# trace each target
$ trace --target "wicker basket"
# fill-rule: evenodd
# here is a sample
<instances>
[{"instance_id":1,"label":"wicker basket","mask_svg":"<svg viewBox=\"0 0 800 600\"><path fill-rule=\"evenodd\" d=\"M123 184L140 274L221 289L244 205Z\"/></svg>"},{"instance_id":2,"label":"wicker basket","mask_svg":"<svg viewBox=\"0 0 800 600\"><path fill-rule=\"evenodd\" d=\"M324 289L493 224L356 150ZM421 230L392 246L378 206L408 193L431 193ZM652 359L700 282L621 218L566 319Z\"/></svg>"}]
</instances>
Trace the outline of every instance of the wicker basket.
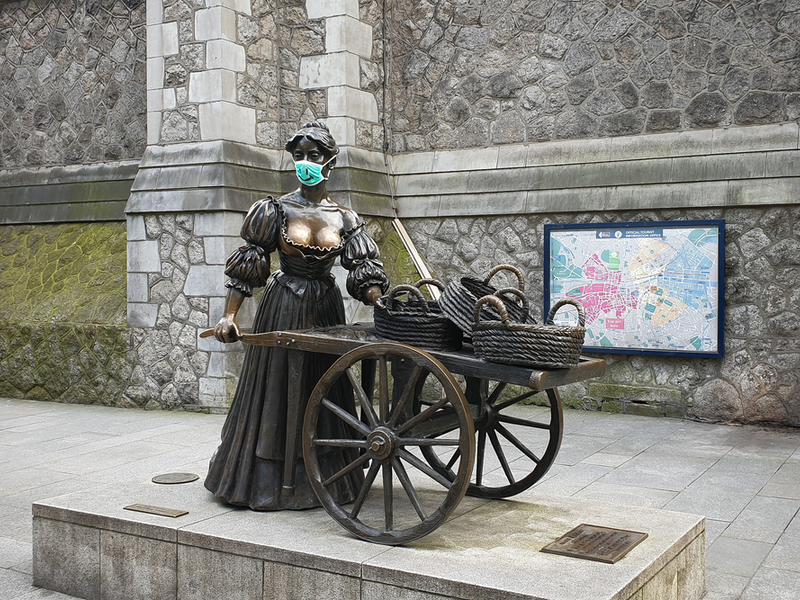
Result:
<instances>
[{"instance_id":1,"label":"wicker basket","mask_svg":"<svg viewBox=\"0 0 800 600\"><path fill-rule=\"evenodd\" d=\"M585 334L585 314L582 304L572 299L564 299L555 304L549 312L546 325L515 323L509 321L509 315L503 302L495 296L485 296L476 303L474 314L473 342L475 354L486 361L530 367L557 369L573 367L578 363L582 348ZM553 324L553 319L558 310L566 305L572 305L578 309L578 326L557 326ZM484 304L491 304L499 312L501 320L481 321L482 313L481 309Z\"/></svg>"},{"instance_id":2,"label":"wicker basket","mask_svg":"<svg viewBox=\"0 0 800 600\"><path fill-rule=\"evenodd\" d=\"M506 270L512 272L517 278L519 291L524 293L524 278L518 269L512 265L502 264L493 267L483 281L470 277L464 277L458 282L451 282L445 289L439 301L443 313L461 329L467 337L471 337L473 325L473 312L478 299L488 295L496 295L499 290L488 283L499 271ZM533 322L528 313L527 305L518 304L513 302L506 302L508 313L515 322ZM499 313L490 306L485 306L482 317L489 320L499 319Z\"/></svg>"},{"instance_id":3,"label":"wicker basket","mask_svg":"<svg viewBox=\"0 0 800 600\"><path fill-rule=\"evenodd\" d=\"M432 350L458 350L461 346L462 333L441 311L438 302L425 299L420 291L419 286L426 284L444 288L443 284L437 280L423 279L413 285L398 285L379 300L374 312L374 321L376 332L383 338ZM404 301L396 297L405 293L408 299Z\"/></svg>"}]
</instances>

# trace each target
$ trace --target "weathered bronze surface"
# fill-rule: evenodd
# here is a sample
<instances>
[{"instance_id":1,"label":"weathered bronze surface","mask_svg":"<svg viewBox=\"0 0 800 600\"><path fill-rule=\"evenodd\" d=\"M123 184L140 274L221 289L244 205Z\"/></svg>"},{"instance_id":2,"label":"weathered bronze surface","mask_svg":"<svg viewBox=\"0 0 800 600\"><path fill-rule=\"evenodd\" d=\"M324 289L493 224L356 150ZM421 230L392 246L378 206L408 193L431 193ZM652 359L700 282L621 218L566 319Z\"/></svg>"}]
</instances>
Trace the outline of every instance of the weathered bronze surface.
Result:
<instances>
[{"instance_id":1,"label":"weathered bronze surface","mask_svg":"<svg viewBox=\"0 0 800 600\"><path fill-rule=\"evenodd\" d=\"M152 478L152 482L160 484L179 484L188 483L198 480L199 476L193 473L168 473L159 475Z\"/></svg>"},{"instance_id":2,"label":"weathered bronze surface","mask_svg":"<svg viewBox=\"0 0 800 600\"><path fill-rule=\"evenodd\" d=\"M647 533L582 524L543 548L542 552L590 560L612 564L618 561L634 547L648 537Z\"/></svg>"},{"instance_id":3,"label":"weathered bronze surface","mask_svg":"<svg viewBox=\"0 0 800 600\"><path fill-rule=\"evenodd\" d=\"M188 514L189 511L141 504L133 504L122 508L127 510L175 518Z\"/></svg>"}]
</instances>

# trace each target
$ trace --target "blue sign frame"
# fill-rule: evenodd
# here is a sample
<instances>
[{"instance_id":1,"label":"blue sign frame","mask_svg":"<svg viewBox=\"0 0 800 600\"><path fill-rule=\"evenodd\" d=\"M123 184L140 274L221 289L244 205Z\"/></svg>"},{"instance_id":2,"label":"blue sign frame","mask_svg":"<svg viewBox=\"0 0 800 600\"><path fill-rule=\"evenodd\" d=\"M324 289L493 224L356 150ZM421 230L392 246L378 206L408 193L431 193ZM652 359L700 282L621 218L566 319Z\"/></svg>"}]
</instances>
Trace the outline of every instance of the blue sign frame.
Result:
<instances>
[{"instance_id":1,"label":"blue sign frame","mask_svg":"<svg viewBox=\"0 0 800 600\"><path fill-rule=\"evenodd\" d=\"M547 224L544 229L544 316L559 299L569 296L583 301L586 317L587 333L584 352L715 358L724 357L724 290L725 236L724 220L695 220L690 221L605 223L601 224ZM680 249L669 245L670 237L685 240ZM700 322L686 322L689 316L703 316ZM573 264L579 255L583 256L583 264ZM680 344L677 340L685 338L687 343Z\"/></svg>"}]
</instances>

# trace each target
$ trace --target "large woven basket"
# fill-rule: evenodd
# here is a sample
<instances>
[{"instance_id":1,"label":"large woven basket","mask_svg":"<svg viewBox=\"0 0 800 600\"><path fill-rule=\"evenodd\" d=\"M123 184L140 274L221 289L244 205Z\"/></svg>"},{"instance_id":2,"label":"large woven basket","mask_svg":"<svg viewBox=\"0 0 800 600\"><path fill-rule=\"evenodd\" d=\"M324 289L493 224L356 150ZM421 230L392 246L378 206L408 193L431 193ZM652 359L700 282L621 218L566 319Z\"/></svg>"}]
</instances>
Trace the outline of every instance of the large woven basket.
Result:
<instances>
[{"instance_id":1,"label":"large woven basket","mask_svg":"<svg viewBox=\"0 0 800 600\"><path fill-rule=\"evenodd\" d=\"M523 276L517 268L511 265L501 264L491 269L483 281L472 277L462 277L459 282L451 282L445 289L439 301L443 313L461 329L466 337L471 337L473 326L473 313L478 299L488 295L494 295L498 294L498 289L490 285L490 280L499 272L505 270L509 271L515 275L517 279L519 292L524 292L525 286ZM507 310L512 319L517 322L534 322L529 315L527 306L520 303L505 301ZM483 310L483 319L494 320L499 319L499 313L491 306L486 306Z\"/></svg>"},{"instance_id":2,"label":"large woven basket","mask_svg":"<svg viewBox=\"0 0 800 600\"><path fill-rule=\"evenodd\" d=\"M585 335L585 313L582 305L574 299L564 299L555 304L549 312L546 325L519 323L511 322L503 301L495 296L486 296L477 301L474 313L473 342L475 354L486 361L530 367L555 369L572 367L578 364ZM572 305L578 309L578 326L557 326L553 324L554 315L565 305ZM482 320L482 306L486 304L490 304L500 313L500 320Z\"/></svg>"},{"instance_id":3,"label":"large woven basket","mask_svg":"<svg viewBox=\"0 0 800 600\"><path fill-rule=\"evenodd\" d=\"M437 301L425 299L419 289L421 285L435 285L441 289L445 286L440 281L425 278L413 285L398 285L380 299L374 310L375 331L383 338L432 350L456 350L461 347L462 333L442 312ZM403 294L407 295L407 301L397 297Z\"/></svg>"}]
</instances>

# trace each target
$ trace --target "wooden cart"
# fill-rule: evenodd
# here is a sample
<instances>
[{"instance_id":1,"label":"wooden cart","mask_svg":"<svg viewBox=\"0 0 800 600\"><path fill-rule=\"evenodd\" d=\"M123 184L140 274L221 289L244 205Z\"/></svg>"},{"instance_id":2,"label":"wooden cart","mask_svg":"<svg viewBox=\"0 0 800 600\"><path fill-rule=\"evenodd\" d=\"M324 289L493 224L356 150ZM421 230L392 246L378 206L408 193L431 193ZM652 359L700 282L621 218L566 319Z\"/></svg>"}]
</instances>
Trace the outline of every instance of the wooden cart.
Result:
<instances>
[{"instance_id":1,"label":"wooden cart","mask_svg":"<svg viewBox=\"0 0 800 600\"><path fill-rule=\"evenodd\" d=\"M526 490L543 477L556 458L562 440L563 414L557 387L604 374L606 361L582 357L577 367L549 371L490 363L475 357L469 348L454 352L426 351L407 345L383 341L365 326L343 326L321 330L274 332L242 336L243 343L286 348L289 352L289 397L284 488L290 494L294 486L295 461L301 441L307 475L325 509L344 529L369 542L394 545L416 540L442 525L466 494L483 498L506 498ZM340 356L315 386L306 406L301 405L305 352ZM356 501L341 506L329 490L340 478L356 476L361 483ZM326 439L318 435L318 420L324 410L344 423L351 436L344 439ZM337 473L323 473L319 457L332 448L347 449L353 459ZM342 385L341 379L353 389L355 411L346 410L326 398L332 387ZM523 401L534 406L521 408Z\"/></svg>"}]
</instances>

